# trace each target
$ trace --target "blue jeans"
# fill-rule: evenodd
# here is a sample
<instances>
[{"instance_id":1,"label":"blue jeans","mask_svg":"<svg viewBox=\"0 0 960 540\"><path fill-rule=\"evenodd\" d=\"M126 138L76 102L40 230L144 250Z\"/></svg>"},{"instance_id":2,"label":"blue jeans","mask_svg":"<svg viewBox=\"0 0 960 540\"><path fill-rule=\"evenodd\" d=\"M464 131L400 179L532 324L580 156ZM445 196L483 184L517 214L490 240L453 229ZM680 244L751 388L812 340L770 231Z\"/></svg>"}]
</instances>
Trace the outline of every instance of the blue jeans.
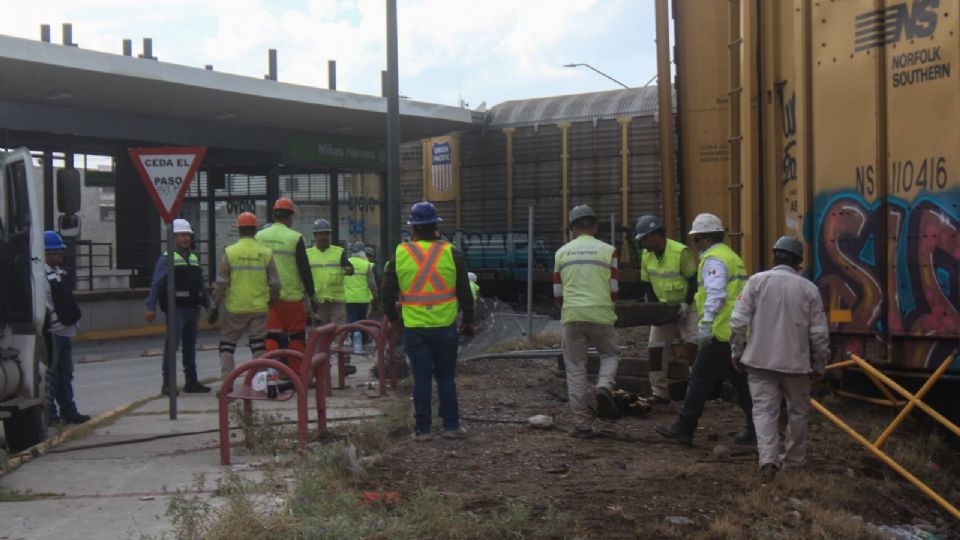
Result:
<instances>
[{"instance_id":1,"label":"blue jeans","mask_svg":"<svg viewBox=\"0 0 960 540\"><path fill-rule=\"evenodd\" d=\"M439 402L438 414L443 419L443 430L448 431L456 430L460 427L455 373L458 345L458 332L455 324L447 327L433 328L405 328L403 332L403 347L409 359L414 380L413 389L413 397L415 410L416 434L427 434L431 433L432 419L431 403L432 395L432 379L436 378Z\"/></svg>"},{"instance_id":2,"label":"blue jeans","mask_svg":"<svg viewBox=\"0 0 960 540\"><path fill-rule=\"evenodd\" d=\"M174 357L178 348L182 347L182 364L186 382L197 382L196 353L197 332L200 308L194 307L176 306L176 319ZM165 341L164 354L162 367L164 387L168 381L167 363L167 347Z\"/></svg>"},{"instance_id":3,"label":"blue jeans","mask_svg":"<svg viewBox=\"0 0 960 540\"><path fill-rule=\"evenodd\" d=\"M60 416L67 416L78 413L74 400L74 396L72 384L74 369L74 364L72 356L72 343L70 337L54 335L56 362L55 371L51 374L52 396L50 411L51 419Z\"/></svg>"},{"instance_id":4,"label":"blue jeans","mask_svg":"<svg viewBox=\"0 0 960 540\"><path fill-rule=\"evenodd\" d=\"M346 306L347 322L352 323L366 319L369 305L369 303L347 303Z\"/></svg>"}]
</instances>

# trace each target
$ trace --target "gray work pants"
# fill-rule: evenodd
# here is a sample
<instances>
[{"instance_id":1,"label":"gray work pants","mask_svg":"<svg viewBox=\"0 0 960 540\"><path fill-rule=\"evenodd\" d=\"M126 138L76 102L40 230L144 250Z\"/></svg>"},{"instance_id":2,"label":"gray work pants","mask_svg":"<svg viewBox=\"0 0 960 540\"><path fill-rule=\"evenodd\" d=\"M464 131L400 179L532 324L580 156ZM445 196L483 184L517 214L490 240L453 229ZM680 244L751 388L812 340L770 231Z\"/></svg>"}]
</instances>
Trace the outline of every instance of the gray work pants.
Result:
<instances>
[{"instance_id":1,"label":"gray work pants","mask_svg":"<svg viewBox=\"0 0 960 540\"><path fill-rule=\"evenodd\" d=\"M587 374L587 353L589 345L593 345L600 354L600 364L598 376L597 387L605 387L613 392L619 361L619 336L612 325L587 322L571 322L563 325L562 344L561 344L565 367L569 403L573 414L575 425L588 425L593 415L587 404L588 381Z\"/></svg>"},{"instance_id":2,"label":"gray work pants","mask_svg":"<svg viewBox=\"0 0 960 540\"><path fill-rule=\"evenodd\" d=\"M760 466L771 464L786 468L799 468L805 464L805 448L808 420L811 408L810 403L810 394L811 382L807 374L790 374L747 367L750 392L753 402L753 416L756 432ZM779 423L780 409L783 399L786 399L788 417L784 445L784 455L779 455Z\"/></svg>"}]
</instances>

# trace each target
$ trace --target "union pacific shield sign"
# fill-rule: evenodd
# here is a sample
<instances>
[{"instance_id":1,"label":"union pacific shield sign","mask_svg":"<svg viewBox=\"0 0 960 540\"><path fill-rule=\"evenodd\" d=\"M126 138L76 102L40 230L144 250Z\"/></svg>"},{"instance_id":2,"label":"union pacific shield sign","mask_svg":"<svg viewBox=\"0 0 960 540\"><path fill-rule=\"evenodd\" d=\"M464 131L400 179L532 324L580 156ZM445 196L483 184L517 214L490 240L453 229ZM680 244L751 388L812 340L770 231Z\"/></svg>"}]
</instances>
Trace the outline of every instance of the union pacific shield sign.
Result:
<instances>
[{"instance_id":1,"label":"union pacific shield sign","mask_svg":"<svg viewBox=\"0 0 960 540\"><path fill-rule=\"evenodd\" d=\"M432 201L450 201L455 200L458 187L459 176L458 139L454 136L442 136L424 141L424 161L425 199Z\"/></svg>"}]
</instances>

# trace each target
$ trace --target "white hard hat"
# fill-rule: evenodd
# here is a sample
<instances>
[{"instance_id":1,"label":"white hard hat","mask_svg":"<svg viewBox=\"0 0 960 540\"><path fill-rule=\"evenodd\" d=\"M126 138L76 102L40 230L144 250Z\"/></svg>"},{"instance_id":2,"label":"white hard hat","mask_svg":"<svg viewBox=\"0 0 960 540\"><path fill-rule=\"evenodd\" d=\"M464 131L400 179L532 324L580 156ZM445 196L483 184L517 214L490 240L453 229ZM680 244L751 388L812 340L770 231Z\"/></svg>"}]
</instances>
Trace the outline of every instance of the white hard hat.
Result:
<instances>
[{"instance_id":1,"label":"white hard hat","mask_svg":"<svg viewBox=\"0 0 960 540\"><path fill-rule=\"evenodd\" d=\"M478 277L475 273L471 272L468 272L468 277L469 281L473 282L477 282L478 278Z\"/></svg>"},{"instance_id":2,"label":"white hard hat","mask_svg":"<svg viewBox=\"0 0 960 540\"><path fill-rule=\"evenodd\" d=\"M698 234L720 232L724 232L724 228L721 219L715 215L708 213L701 213L696 216L693 222L691 229L688 234Z\"/></svg>"},{"instance_id":3,"label":"white hard hat","mask_svg":"<svg viewBox=\"0 0 960 540\"><path fill-rule=\"evenodd\" d=\"M173 222L173 230L174 234L187 233L194 234L190 224L186 219L175 219Z\"/></svg>"}]
</instances>

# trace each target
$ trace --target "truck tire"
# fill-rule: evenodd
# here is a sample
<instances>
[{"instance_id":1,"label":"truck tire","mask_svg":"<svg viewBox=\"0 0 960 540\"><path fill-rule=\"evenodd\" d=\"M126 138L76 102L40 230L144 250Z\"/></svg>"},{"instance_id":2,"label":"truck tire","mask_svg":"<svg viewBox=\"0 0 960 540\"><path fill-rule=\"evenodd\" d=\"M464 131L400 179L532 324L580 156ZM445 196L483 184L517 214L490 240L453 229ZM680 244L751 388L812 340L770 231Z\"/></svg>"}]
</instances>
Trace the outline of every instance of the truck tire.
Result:
<instances>
[{"instance_id":1,"label":"truck tire","mask_svg":"<svg viewBox=\"0 0 960 540\"><path fill-rule=\"evenodd\" d=\"M11 417L3 420L4 430L8 448L10 452L19 452L43 441L46 435L45 431L42 406L38 405L13 412Z\"/></svg>"}]
</instances>

